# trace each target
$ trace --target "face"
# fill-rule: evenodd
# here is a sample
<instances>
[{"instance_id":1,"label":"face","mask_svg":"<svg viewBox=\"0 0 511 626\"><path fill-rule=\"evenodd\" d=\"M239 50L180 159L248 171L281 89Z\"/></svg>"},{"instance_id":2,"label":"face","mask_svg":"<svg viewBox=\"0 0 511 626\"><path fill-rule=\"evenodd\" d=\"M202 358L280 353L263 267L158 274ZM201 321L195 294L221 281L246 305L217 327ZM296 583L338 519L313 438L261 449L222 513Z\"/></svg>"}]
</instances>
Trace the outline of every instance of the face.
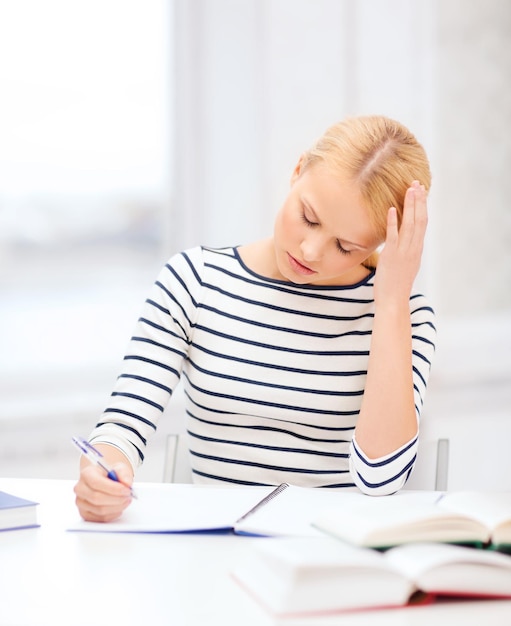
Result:
<instances>
[{"instance_id":1,"label":"face","mask_svg":"<svg viewBox=\"0 0 511 626\"><path fill-rule=\"evenodd\" d=\"M362 264L381 242L377 238L358 187L353 182L331 174L325 166L318 164L301 171L299 163L292 177L290 192L276 218L273 243L279 277L297 284L324 285L350 285L360 281L369 273Z\"/></svg>"}]
</instances>

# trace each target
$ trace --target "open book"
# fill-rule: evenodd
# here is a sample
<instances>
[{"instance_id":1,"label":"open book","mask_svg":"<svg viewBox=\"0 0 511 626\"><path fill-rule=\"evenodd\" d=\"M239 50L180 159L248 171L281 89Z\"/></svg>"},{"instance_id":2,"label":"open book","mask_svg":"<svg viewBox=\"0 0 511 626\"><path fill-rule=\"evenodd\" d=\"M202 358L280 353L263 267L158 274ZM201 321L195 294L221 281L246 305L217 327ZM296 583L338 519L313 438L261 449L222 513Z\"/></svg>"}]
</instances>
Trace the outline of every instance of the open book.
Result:
<instances>
[{"instance_id":1,"label":"open book","mask_svg":"<svg viewBox=\"0 0 511 626\"><path fill-rule=\"evenodd\" d=\"M326 536L322 537L262 539L253 545L251 555L232 574L236 581L252 596L271 613L278 616L317 614L373 608L393 608L419 603L432 602L437 596L492 598L511 597L511 556L472 548L445 544L410 544L396 547L384 552L353 546Z\"/></svg>"},{"instance_id":2,"label":"open book","mask_svg":"<svg viewBox=\"0 0 511 626\"><path fill-rule=\"evenodd\" d=\"M392 496L360 501L352 505L349 509L337 507L329 511L323 511L316 516L313 522L314 526L326 533L357 545L376 547L387 547L410 542L423 541L445 542L465 544L470 543L488 546L504 551L511 550L511 492L449 492L439 496L435 503L416 502L411 506L407 499Z\"/></svg>"}]
</instances>

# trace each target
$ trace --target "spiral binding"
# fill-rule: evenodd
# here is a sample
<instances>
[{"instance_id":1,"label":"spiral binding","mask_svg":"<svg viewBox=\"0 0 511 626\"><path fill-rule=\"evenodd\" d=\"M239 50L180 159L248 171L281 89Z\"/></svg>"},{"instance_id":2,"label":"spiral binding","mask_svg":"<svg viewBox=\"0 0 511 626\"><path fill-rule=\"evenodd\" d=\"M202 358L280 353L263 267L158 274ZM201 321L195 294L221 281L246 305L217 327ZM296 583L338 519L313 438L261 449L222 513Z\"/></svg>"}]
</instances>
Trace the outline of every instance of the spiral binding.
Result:
<instances>
[{"instance_id":1,"label":"spiral binding","mask_svg":"<svg viewBox=\"0 0 511 626\"><path fill-rule=\"evenodd\" d=\"M253 507L237 520L236 525L245 519L267 504L284 490L289 487L289 483L283 483L278 486Z\"/></svg>"}]
</instances>

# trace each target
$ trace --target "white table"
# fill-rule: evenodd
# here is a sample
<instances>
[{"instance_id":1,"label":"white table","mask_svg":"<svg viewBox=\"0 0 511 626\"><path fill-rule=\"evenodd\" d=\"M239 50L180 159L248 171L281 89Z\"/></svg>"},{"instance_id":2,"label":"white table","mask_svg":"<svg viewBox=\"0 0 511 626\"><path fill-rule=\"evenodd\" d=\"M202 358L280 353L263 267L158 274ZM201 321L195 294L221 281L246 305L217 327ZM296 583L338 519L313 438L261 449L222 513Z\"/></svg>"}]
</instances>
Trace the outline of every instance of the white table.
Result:
<instances>
[{"instance_id":1,"label":"white table","mask_svg":"<svg viewBox=\"0 0 511 626\"><path fill-rule=\"evenodd\" d=\"M0 490L41 502L37 512L41 528L0 532L0 626L107 626L269 626L425 626L451 624L470 626L506 626L511 623L511 601L452 602L423 607L342 614L326 618L277 620L268 615L231 579L230 572L245 556L256 538L228 535L138 535L66 532L66 525L77 516L71 481L0 478Z\"/></svg>"}]
</instances>

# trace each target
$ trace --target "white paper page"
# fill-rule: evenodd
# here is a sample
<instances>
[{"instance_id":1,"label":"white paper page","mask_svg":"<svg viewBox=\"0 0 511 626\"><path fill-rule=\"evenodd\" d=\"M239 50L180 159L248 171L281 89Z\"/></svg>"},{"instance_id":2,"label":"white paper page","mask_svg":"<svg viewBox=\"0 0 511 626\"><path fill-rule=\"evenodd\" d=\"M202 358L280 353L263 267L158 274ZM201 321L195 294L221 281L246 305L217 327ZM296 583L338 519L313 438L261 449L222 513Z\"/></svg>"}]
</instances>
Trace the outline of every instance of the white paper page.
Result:
<instances>
[{"instance_id":1,"label":"white paper page","mask_svg":"<svg viewBox=\"0 0 511 626\"><path fill-rule=\"evenodd\" d=\"M357 544L383 546L401 542L407 539L403 534L404 527L420 529L426 521L430 522L426 527L439 528L444 533L444 521L450 513L437 507L435 503L440 496L438 492L403 492L394 495L381 497L365 496L363 500L353 502L351 506L344 511L340 508L321 511L314 516L313 524L321 530ZM457 530L449 526L447 533L451 535L445 538L453 541L458 540L459 534ZM438 521L442 521L439 527Z\"/></svg>"},{"instance_id":2,"label":"white paper page","mask_svg":"<svg viewBox=\"0 0 511 626\"><path fill-rule=\"evenodd\" d=\"M364 495L358 490L348 491L342 490L305 488L294 486L290 486L276 498L249 517L241 524L237 526L237 531L241 532L288 536L304 536L317 535L321 532L313 526L313 522L320 517L332 515L341 520L349 516L351 511L363 507L368 507L370 512L377 511L384 506L384 500L392 499L404 503L400 510L411 510L418 504L430 505L439 497L439 493L429 492L405 492L384 498L376 498Z\"/></svg>"},{"instance_id":3,"label":"white paper page","mask_svg":"<svg viewBox=\"0 0 511 626\"><path fill-rule=\"evenodd\" d=\"M471 517L480 521L491 530L499 524L508 521L511 523L511 492L479 492L461 491L448 493L439 501L439 506L444 509L454 511Z\"/></svg>"},{"instance_id":4,"label":"white paper page","mask_svg":"<svg viewBox=\"0 0 511 626\"><path fill-rule=\"evenodd\" d=\"M343 509L350 506L349 502L355 502L364 497L358 492L346 493L333 490L308 488L289 486L282 493L252 514L235 527L238 533L250 533L275 536L308 536L321 534L311 524L313 518L320 511L334 507Z\"/></svg>"},{"instance_id":5,"label":"white paper page","mask_svg":"<svg viewBox=\"0 0 511 626\"><path fill-rule=\"evenodd\" d=\"M233 528L234 522L272 491L274 487L223 487L182 484L161 484L139 483L136 487L137 497L118 521L107 523L86 522L77 516L76 522L68 526L68 530L79 531L112 532L184 532Z\"/></svg>"},{"instance_id":6,"label":"white paper page","mask_svg":"<svg viewBox=\"0 0 511 626\"><path fill-rule=\"evenodd\" d=\"M492 565L506 569L511 573L511 558L506 555L486 550L447 544L425 542L421 543L399 546L384 553L387 562L413 580L417 580L424 572L450 563Z\"/></svg>"},{"instance_id":7,"label":"white paper page","mask_svg":"<svg viewBox=\"0 0 511 626\"><path fill-rule=\"evenodd\" d=\"M483 595L511 595L511 556L491 551L446 544L423 543L396 547L385 553L385 558L389 564L413 580L421 589L428 591Z\"/></svg>"}]
</instances>

